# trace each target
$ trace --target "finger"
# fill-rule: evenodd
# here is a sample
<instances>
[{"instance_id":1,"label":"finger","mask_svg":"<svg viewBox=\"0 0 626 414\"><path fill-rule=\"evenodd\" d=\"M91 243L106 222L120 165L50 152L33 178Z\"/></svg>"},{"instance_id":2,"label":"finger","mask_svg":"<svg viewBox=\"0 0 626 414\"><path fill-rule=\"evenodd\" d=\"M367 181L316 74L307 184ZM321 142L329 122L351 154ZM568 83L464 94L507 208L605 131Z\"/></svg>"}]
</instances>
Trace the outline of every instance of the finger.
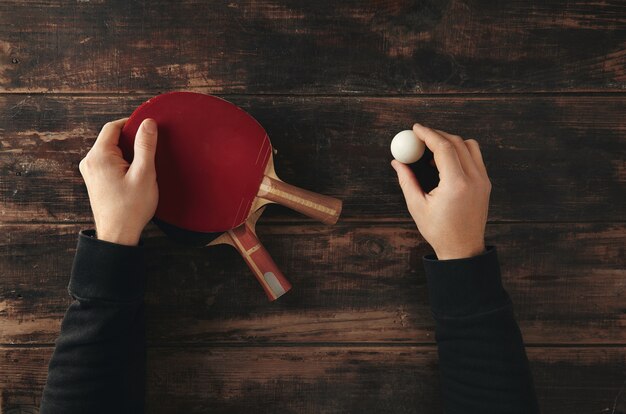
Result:
<instances>
[{"instance_id":1,"label":"finger","mask_svg":"<svg viewBox=\"0 0 626 414\"><path fill-rule=\"evenodd\" d=\"M428 148L433 152L436 165L439 170L440 176L442 181L446 180L461 178L465 175L458 156L456 148L451 142L433 130L416 123L413 127L413 130L418 137L423 140Z\"/></svg>"},{"instance_id":2,"label":"finger","mask_svg":"<svg viewBox=\"0 0 626 414\"><path fill-rule=\"evenodd\" d=\"M109 122L103 126L94 144L94 147L105 148L118 145L121 132L124 125L128 118L125 118L110 122Z\"/></svg>"},{"instance_id":3,"label":"finger","mask_svg":"<svg viewBox=\"0 0 626 414\"><path fill-rule=\"evenodd\" d=\"M420 208L426 201L425 194L415 176L408 165L401 163L394 159L391 164L397 174L399 183L405 198L407 205L410 209L414 207Z\"/></svg>"},{"instance_id":4,"label":"finger","mask_svg":"<svg viewBox=\"0 0 626 414\"><path fill-rule=\"evenodd\" d=\"M454 144L462 167L466 175L472 175L477 173L478 169L473 158L470 153L468 148L465 144L465 141L459 136L436 129L434 130Z\"/></svg>"},{"instance_id":5,"label":"finger","mask_svg":"<svg viewBox=\"0 0 626 414\"><path fill-rule=\"evenodd\" d=\"M468 150L472 157L479 171L486 176L488 176L486 168L480 149L479 145L477 141L473 139L469 139L465 141L465 145L467 146Z\"/></svg>"},{"instance_id":6,"label":"finger","mask_svg":"<svg viewBox=\"0 0 626 414\"><path fill-rule=\"evenodd\" d=\"M155 157L157 142L157 123L152 119L148 118L143 121L136 134L134 144L134 156L133 161L130 167L129 172L136 174L155 170Z\"/></svg>"}]
</instances>

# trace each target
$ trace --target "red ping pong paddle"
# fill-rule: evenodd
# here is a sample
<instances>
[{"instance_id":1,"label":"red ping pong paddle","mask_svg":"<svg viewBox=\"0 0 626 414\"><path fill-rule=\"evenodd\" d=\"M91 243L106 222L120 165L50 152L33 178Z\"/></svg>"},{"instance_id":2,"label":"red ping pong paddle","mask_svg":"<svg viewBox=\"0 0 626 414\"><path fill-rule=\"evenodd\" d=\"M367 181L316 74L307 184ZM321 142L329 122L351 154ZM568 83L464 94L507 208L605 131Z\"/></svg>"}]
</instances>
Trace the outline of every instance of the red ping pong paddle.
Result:
<instances>
[{"instance_id":1,"label":"red ping pong paddle","mask_svg":"<svg viewBox=\"0 0 626 414\"><path fill-rule=\"evenodd\" d=\"M265 131L257 121L241 109L226 101L213 96L188 92L173 92L150 99L135 110L123 128L120 145L126 159L132 162L134 137L142 121L148 117L157 121L159 136L155 161L160 195L154 221L167 233L178 239L185 238L193 244L216 244L222 242L234 245L240 252L271 299L275 299L291 287L255 235L254 226L265 205L272 202L284 205L325 223L335 223L341 211L341 201L292 186L278 179L274 170L271 144Z\"/></svg>"}]
</instances>

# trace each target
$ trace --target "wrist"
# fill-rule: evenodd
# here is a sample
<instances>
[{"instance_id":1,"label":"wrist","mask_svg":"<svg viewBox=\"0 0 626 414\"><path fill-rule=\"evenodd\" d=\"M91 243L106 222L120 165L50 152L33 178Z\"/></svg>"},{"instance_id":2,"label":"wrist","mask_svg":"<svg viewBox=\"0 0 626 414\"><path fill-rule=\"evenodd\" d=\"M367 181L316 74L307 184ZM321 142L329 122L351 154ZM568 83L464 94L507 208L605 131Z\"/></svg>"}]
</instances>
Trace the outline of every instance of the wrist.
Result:
<instances>
[{"instance_id":1,"label":"wrist","mask_svg":"<svg viewBox=\"0 0 626 414\"><path fill-rule=\"evenodd\" d=\"M480 255L486 251L485 243L483 242L472 245L456 247L446 246L446 248L434 249L438 260L449 260L458 259L469 258Z\"/></svg>"},{"instance_id":2,"label":"wrist","mask_svg":"<svg viewBox=\"0 0 626 414\"><path fill-rule=\"evenodd\" d=\"M115 230L111 229L99 229L96 225L96 233L95 235L98 240L106 241L112 243L129 246L137 246L139 242L140 237L140 233L134 232L124 231L120 229Z\"/></svg>"}]
</instances>

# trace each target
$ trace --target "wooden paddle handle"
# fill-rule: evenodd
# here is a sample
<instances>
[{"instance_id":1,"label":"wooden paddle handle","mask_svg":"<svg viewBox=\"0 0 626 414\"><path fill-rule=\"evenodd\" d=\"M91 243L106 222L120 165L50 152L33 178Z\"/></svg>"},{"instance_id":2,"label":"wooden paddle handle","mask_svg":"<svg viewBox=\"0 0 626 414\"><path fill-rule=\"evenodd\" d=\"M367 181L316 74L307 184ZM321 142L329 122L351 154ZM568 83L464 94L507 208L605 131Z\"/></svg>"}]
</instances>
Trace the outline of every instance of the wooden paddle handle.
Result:
<instances>
[{"instance_id":1,"label":"wooden paddle handle","mask_svg":"<svg viewBox=\"0 0 626 414\"><path fill-rule=\"evenodd\" d=\"M245 223L232 230L228 231L234 245L240 253L263 288L270 301L275 300L291 289L291 284L285 277L273 260L268 252L260 242L256 235L247 223Z\"/></svg>"},{"instance_id":2,"label":"wooden paddle handle","mask_svg":"<svg viewBox=\"0 0 626 414\"><path fill-rule=\"evenodd\" d=\"M326 224L335 224L340 216L342 205L341 200L331 197L322 195L293 186L280 180L274 179L268 176L264 176L258 195L263 198L290 208L299 212L309 217Z\"/></svg>"}]
</instances>

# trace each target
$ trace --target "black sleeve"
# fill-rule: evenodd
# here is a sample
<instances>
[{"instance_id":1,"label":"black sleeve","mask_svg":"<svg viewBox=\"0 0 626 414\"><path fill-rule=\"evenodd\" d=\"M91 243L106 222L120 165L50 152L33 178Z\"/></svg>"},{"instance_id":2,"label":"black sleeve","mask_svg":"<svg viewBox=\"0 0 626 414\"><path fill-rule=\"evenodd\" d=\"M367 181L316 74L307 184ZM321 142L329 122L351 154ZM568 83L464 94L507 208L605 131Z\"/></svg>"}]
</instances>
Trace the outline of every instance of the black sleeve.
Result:
<instances>
[{"instance_id":1,"label":"black sleeve","mask_svg":"<svg viewBox=\"0 0 626 414\"><path fill-rule=\"evenodd\" d=\"M43 393L40 414L107 413L143 413L145 358L143 304L144 278L143 248L119 245L95 239L93 231L80 232L77 250L68 289L74 300L66 312L49 367L47 382Z\"/></svg>"},{"instance_id":2,"label":"black sleeve","mask_svg":"<svg viewBox=\"0 0 626 414\"><path fill-rule=\"evenodd\" d=\"M435 256L425 256L424 261L433 316L435 320L443 398L446 414L490 413L505 414L511 413L528 414L538 413L539 409L521 333L514 317L511 300L502 285L496 248L490 245L483 254L468 259L437 260Z\"/></svg>"}]
</instances>

